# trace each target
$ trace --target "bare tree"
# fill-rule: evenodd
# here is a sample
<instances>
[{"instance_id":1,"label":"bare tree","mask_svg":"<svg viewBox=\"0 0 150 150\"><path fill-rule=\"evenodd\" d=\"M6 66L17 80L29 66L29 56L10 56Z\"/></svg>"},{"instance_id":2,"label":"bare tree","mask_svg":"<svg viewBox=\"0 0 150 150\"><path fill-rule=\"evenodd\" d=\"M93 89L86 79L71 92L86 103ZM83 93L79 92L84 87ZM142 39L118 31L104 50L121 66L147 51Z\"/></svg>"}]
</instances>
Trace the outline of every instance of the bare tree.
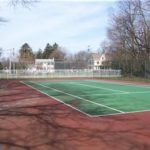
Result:
<instances>
[{"instance_id":1,"label":"bare tree","mask_svg":"<svg viewBox=\"0 0 150 150\"><path fill-rule=\"evenodd\" d=\"M150 33L150 18L148 14L149 10L147 9L146 8L147 1L135 0L129 0L125 1L120 1L118 4L118 9L117 13L113 15L112 20L111 26L108 30L108 35L111 45L115 51L115 53L119 54L118 59L124 60L122 62L122 66L123 70L126 70L127 75L131 70L131 66L128 65L133 64L134 64L134 68L135 74L144 73L145 61L148 63L150 62Z\"/></svg>"},{"instance_id":2,"label":"bare tree","mask_svg":"<svg viewBox=\"0 0 150 150\"><path fill-rule=\"evenodd\" d=\"M38 0L8 0L8 3L11 8L11 6L15 7L19 5L24 6L22 7L30 8L30 6L40 1ZM0 17L0 22L8 22L7 18L6 20L5 18L6 17Z\"/></svg>"},{"instance_id":3,"label":"bare tree","mask_svg":"<svg viewBox=\"0 0 150 150\"><path fill-rule=\"evenodd\" d=\"M9 5L15 7L18 5L21 5L25 7L28 7L33 4L37 2L39 2L39 0L9 0Z\"/></svg>"}]
</instances>

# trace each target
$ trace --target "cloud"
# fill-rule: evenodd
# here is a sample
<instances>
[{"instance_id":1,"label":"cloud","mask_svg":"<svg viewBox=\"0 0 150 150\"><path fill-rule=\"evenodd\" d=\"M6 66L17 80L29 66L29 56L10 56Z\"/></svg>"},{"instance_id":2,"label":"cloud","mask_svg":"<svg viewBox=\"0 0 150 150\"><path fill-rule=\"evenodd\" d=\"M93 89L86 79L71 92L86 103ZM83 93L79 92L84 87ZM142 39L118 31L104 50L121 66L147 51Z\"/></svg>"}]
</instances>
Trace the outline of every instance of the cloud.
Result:
<instances>
[{"instance_id":1,"label":"cloud","mask_svg":"<svg viewBox=\"0 0 150 150\"><path fill-rule=\"evenodd\" d=\"M60 2L104 2L105 1L114 2L119 0L46 0L44 1L48 1L55 2L53 1L57 2L55 1Z\"/></svg>"},{"instance_id":2,"label":"cloud","mask_svg":"<svg viewBox=\"0 0 150 150\"><path fill-rule=\"evenodd\" d=\"M78 2L73 2L70 0L63 2L60 0L58 1L43 1L30 10L25 10L27 9L20 8L16 10L10 10L7 8L2 11L2 15L6 15L11 21L7 24L5 26L1 26L0 35L1 33L0 41L1 39L1 46L5 48L12 48L10 47L18 48L25 42L29 42L34 50L36 50L41 47L43 49L47 42L57 42L68 49L73 51L82 49L88 45L95 45L99 45L100 41L105 38L105 33L107 22L107 12L108 8L112 6L113 3L104 1L103 2L97 1L88 1L84 2L84 0Z\"/></svg>"}]
</instances>

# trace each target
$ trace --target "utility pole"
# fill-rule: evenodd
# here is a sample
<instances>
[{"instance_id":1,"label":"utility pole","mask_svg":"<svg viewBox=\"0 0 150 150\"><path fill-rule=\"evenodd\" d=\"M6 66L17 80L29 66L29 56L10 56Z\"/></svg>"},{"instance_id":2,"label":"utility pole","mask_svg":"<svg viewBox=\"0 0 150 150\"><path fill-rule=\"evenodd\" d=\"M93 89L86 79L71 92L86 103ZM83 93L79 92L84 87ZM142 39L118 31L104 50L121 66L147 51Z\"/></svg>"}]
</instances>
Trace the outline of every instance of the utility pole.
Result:
<instances>
[{"instance_id":1,"label":"utility pole","mask_svg":"<svg viewBox=\"0 0 150 150\"><path fill-rule=\"evenodd\" d=\"M15 54L14 47L12 50L13 62L13 73L15 73L15 63L14 58Z\"/></svg>"},{"instance_id":2,"label":"utility pole","mask_svg":"<svg viewBox=\"0 0 150 150\"><path fill-rule=\"evenodd\" d=\"M92 65L93 61L92 63L91 50L90 45L87 46L88 57L86 61L88 62L86 62L87 64L87 69L92 69L94 67Z\"/></svg>"},{"instance_id":3,"label":"utility pole","mask_svg":"<svg viewBox=\"0 0 150 150\"><path fill-rule=\"evenodd\" d=\"M14 73L15 66L14 62L13 64L12 57L14 59L15 54L14 49L13 47L12 49L8 49L9 53L9 73L13 73L11 71L12 68L13 70Z\"/></svg>"},{"instance_id":4,"label":"utility pole","mask_svg":"<svg viewBox=\"0 0 150 150\"><path fill-rule=\"evenodd\" d=\"M11 54L9 57L9 72L11 75L11 65L12 67L11 58ZM9 51L10 51L10 50L9 49Z\"/></svg>"}]
</instances>

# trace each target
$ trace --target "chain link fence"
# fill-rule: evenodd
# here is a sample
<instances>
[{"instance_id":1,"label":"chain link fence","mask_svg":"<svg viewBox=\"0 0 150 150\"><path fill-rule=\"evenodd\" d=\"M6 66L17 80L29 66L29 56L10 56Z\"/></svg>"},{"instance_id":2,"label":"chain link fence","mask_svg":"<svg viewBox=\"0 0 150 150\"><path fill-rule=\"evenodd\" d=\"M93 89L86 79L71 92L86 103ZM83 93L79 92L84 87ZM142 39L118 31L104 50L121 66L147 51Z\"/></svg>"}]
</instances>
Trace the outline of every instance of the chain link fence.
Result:
<instances>
[{"instance_id":1,"label":"chain link fence","mask_svg":"<svg viewBox=\"0 0 150 150\"><path fill-rule=\"evenodd\" d=\"M42 69L41 70L41 65L40 63L40 67L35 64L35 62L25 62L19 63L21 62L15 62L7 63L7 67L6 67L2 70L0 70L0 78L7 78L7 79L11 78L15 79L20 78L88 78L107 77L120 77L121 75L121 70L117 68L118 69L113 69L109 67L100 67L103 69L98 69L96 70L92 68L91 67L91 63L89 66L89 62L85 61L77 61L75 62L73 61L58 60L53 63L49 64L50 62L47 63L52 67L46 67ZM48 68L54 68L52 69L46 69Z\"/></svg>"},{"instance_id":2,"label":"chain link fence","mask_svg":"<svg viewBox=\"0 0 150 150\"><path fill-rule=\"evenodd\" d=\"M121 75L124 76L131 76L135 77L133 76L137 77L148 78L150 77L150 62L148 61L134 61L136 60L130 61L125 61L121 60L123 61L118 62L120 61L115 61L111 63L111 68L113 69L117 69L121 70Z\"/></svg>"},{"instance_id":3,"label":"chain link fence","mask_svg":"<svg viewBox=\"0 0 150 150\"><path fill-rule=\"evenodd\" d=\"M120 77L121 75L121 70L104 69L98 70L80 69L67 69L59 70L59 69L51 71L32 70L28 69L29 70L0 70L0 78L3 79L17 79L38 78L87 78L104 77Z\"/></svg>"},{"instance_id":4,"label":"chain link fence","mask_svg":"<svg viewBox=\"0 0 150 150\"><path fill-rule=\"evenodd\" d=\"M22 63L18 62L14 62L12 61L10 66L10 62L5 63L1 62L1 65L3 65L3 67L1 66L0 74L0 78L17 78L21 77L26 78L30 76L31 77L33 76L34 78L43 77L41 78L48 77L54 78L61 77L111 77L118 77L122 76L135 77L149 78L150 76L150 62L145 60L141 61L137 61L133 59L134 60L129 60L111 61L103 63L98 69L94 69L94 66L92 69L92 65L88 61L84 61L80 60L79 61L55 60L54 65L54 69L52 70L46 70L44 69L40 70L35 67L35 63L33 62L26 62Z\"/></svg>"}]
</instances>

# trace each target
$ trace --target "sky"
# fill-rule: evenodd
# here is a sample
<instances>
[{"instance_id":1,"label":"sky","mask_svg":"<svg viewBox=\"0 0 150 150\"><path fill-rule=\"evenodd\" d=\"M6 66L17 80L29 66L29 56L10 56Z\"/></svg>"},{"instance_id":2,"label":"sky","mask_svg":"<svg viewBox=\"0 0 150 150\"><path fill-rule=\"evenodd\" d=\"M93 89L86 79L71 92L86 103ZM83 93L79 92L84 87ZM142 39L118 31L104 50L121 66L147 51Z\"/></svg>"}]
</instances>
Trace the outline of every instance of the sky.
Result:
<instances>
[{"instance_id":1,"label":"sky","mask_svg":"<svg viewBox=\"0 0 150 150\"><path fill-rule=\"evenodd\" d=\"M33 51L37 51L39 48L44 49L47 43L50 43L51 45L56 42L62 47L64 48L67 53L75 53L82 50L86 50L90 45L91 50L95 51L100 48L101 42L106 39L107 28L109 24L110 13L116 4L116 0L61 0L57 1L51 0L40 0L40 2L33 5L29 8L25 8L19 5L15 8L8 6L8 0L0 0L0 17L4 17L9 21L5 23L0 23L0 47L4 49L10 49L14 48L16 52L22 45L27 42L29 44Z\"/></svg>"}]
</instances>

